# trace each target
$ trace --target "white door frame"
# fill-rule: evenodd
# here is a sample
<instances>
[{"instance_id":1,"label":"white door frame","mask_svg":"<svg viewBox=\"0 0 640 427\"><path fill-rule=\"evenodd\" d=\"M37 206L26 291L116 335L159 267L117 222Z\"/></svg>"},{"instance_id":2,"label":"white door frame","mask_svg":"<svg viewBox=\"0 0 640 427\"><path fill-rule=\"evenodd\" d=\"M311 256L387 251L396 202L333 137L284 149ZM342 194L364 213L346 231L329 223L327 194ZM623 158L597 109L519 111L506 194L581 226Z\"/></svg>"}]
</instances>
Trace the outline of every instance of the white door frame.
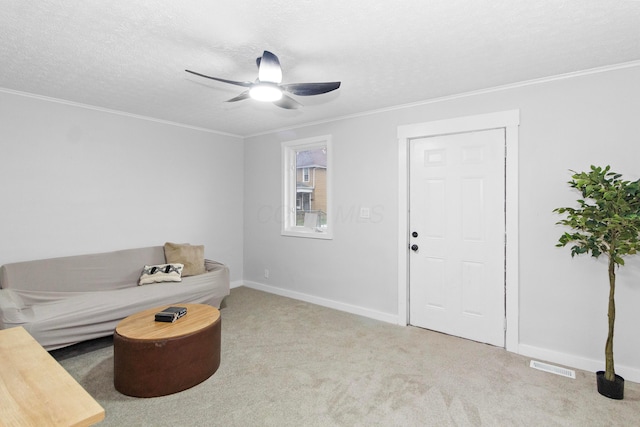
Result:
<instances>
[{"instance_id":1,"label":"white door frame","mask_svg":"<svg viewBox=\"0 0 640 427\"><path fill-rule=\"evenodd\" d=\"M519 109L500 112L455 118L415 124L399 126L397 132L399 147L399 181L398 198L399 213L398 230L398 323L406 326L408 322L409 255L408 250L409 238L409 143L411 139L460 133L504 128L506 137L506 181L505 185L506 231L506 266L505 281L506 303L506 329L505 346L506 350L518 353L519 333L519 300L518 293L519 285L518 204L518 141Z\"/></svg>"}]
</instances>

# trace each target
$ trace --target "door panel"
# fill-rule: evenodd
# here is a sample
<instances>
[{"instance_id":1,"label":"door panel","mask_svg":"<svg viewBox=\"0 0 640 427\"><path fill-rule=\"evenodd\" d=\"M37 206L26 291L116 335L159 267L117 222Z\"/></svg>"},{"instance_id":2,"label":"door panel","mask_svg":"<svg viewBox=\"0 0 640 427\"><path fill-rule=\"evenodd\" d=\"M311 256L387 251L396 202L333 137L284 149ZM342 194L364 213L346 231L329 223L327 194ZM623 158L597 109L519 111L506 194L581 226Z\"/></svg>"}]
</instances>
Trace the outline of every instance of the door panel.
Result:
<instances>
[{"instance_id":1,"label":"door panel","mask_svg":"<svg viewBox=\"0 0 640 427\"><path fill-rule=\"evenodd\" d=\"M410 169L410 231L418 232L418 237L410 237L410 244L418 245L418 251L410 251L410 324L499 346L504 346L504 328L505 308L504 289L505 171L504 154L505 138L504 129L491 130L411 140Z\"/></svg>"}]
</instances>

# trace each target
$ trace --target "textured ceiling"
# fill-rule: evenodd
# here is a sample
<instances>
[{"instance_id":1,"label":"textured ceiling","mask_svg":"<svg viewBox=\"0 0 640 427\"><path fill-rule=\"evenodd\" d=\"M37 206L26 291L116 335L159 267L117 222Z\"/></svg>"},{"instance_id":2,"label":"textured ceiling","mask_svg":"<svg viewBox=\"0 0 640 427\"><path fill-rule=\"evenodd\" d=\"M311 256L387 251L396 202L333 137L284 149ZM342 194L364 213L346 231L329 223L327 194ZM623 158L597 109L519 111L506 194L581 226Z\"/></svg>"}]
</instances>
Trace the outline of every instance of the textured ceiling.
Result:
<instances>
[{"instance_id":1,"label":"textured ceiling","mask_svg":"<svg viewBox=\"0 0 640 427\"><path fill-rule=\"evenodd\" d=\"M243 136L528 80L621 63L640 60L640 0L350 0L181 0L99 0L3 0L0 18L0 88L29 93ZM268 49L279 57L284 72L283 83L342 81L339 91L313 97L296 97L306 106L299 110L287 110L250 100L233 103L224 103L244 89L186 74L184 68L227 79L253 81L257 76L255 58Z\"/></svg>"}]
</instances>

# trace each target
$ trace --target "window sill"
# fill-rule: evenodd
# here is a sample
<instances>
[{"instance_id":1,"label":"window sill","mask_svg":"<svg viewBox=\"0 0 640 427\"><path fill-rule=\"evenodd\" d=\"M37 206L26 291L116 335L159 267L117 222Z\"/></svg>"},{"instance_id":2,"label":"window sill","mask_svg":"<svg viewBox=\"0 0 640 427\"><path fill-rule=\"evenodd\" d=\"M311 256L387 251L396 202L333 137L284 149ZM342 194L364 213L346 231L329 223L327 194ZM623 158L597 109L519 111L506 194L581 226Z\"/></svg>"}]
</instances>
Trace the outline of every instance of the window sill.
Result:
<instances>
[{"instance_id":1,"label":"window sill","mask_svg":"<svg viewBox=\"0 0 640 427\"><path fill-rule=\"evenodd\" d=\"M308 228L298 227L294 229L283 230L281 233L282 236L295 237L317 239L332 240L333 238L332 233L328 232L318 232Z\"/></svg>"}]
</instances>

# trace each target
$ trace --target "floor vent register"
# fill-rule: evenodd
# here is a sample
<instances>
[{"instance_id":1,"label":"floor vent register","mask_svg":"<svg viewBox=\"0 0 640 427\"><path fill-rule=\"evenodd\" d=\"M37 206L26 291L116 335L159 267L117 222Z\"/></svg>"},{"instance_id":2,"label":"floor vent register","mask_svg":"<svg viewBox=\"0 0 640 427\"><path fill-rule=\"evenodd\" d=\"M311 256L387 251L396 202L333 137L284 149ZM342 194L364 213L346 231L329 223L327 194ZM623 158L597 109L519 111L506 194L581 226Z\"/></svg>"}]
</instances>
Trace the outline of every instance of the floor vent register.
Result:
<instances>
[{"instance_id":1,"label":"floor vent register","mask_svg":"<svg viewBox=\"0 0 640 427\"><path fill-rule=\"evenodd\" d=\"M561 367L556 366L541 362L533 360L530 361L530 367L536 369L550 373L574 379L576 378L575 371Z\"/></svg>"}]
</instances>

